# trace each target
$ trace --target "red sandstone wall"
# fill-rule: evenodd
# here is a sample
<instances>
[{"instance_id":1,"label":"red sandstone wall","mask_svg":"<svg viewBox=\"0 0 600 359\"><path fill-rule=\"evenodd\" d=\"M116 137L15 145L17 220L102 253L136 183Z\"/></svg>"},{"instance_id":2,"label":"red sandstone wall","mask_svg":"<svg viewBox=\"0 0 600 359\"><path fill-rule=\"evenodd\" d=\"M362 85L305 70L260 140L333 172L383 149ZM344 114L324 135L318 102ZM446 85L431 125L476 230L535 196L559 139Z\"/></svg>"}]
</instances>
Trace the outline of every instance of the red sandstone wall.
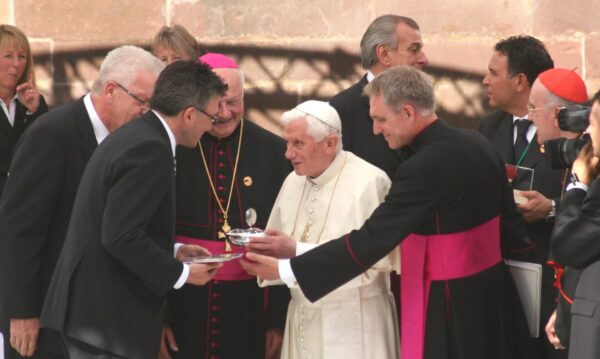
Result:
<instances>
[{"instance_id":1,"label":"red sandstone wall","mask_svg":"<svg viewBox=\"0 0 600 359\"><path fill-rule=\"evenodd\" d=\"M239 60L247 78L246 94L249 117L270 129L277 131L276 119L281 112L308 98L326 99L357 80L362 74L358 53L360 37L370 21L381 14L394 13L410 16L420 23L430 66L427 70L435 78L440 112L454 124L465 127L474 127L477 119L487 111L485 93L480 84L495 42L504 37L520 33L530 34L545 42L558 67L576 68L586 81L591 96L600 86L600 26L594 15L600 13L600 0L427 0L321 0L122 0L118 1L60 0L0 0L0 22L18 25L30 37L36 57L36 73L38 84L52 104L64 103L85 93L94 77L105 53L114 46L127 43L145 46L162 25L176 23L184 25L208 50L228 53Z\"/></svg>"}]
</instances>

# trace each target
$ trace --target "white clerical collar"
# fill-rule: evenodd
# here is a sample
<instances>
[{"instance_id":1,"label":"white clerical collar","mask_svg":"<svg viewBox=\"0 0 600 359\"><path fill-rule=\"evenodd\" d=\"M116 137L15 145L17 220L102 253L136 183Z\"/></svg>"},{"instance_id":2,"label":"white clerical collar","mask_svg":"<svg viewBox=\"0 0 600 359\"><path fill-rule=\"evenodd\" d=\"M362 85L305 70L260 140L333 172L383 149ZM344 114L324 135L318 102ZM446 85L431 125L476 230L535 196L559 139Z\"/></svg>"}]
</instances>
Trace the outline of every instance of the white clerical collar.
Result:
<instances>
[{"instance_id":1,"label":"white clerical collar","mask_svg":"<svg viewBox=\"0 0 600 359\"><path fill-rule=\"evenodd\" d=\"M367 82L370 83L375 77L375 76L371 71L367 71Z\"/></svg>"},{"instance_id":2,"label":"white clerical collar","mask_svg":"<svg viewBox=\"0 0 600 359\"><path fill-rule=\"evenodd\" d=\"M106 127L100 118L95 109L91 99L91 94L84 95L83 101L87 112L90 119L97 142L99 144L109 135L110 131Z\"/></svg>"},{"instance_id":3,"label":"white clerical collar","mask_svg":"<svg viewBox=\"0 0 600 359\"><path fill-rule=\"evenodd\" d=\"M158 111L152 110L153 113L158 117L165 129L168 135L173 155L175 158L175 153L176 143L174 135L172 131L166 122L162 117Z\"/></svg>"},{"instance_id":4,"label":"white clerical collar","mask_svg":"<svg viewBox=\"0 0 600 359\"><path fill-rule=\"evenodd\" d=\"M314 178L306 177L309 182L314 185L319 186L323 186L337 175L342 168L345 162L347 156L345 151L340 150L334 159L324 172L320 175Z\"/></svg>"}]
</instances>

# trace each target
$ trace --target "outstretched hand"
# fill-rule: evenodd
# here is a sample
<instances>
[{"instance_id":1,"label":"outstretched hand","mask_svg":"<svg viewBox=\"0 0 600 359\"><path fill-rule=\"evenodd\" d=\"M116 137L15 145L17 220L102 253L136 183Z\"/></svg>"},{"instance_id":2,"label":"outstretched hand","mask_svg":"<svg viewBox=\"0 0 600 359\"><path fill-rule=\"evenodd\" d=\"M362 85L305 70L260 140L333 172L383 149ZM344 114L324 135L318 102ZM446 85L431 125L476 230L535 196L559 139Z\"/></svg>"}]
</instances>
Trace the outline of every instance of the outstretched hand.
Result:
<instances>
[{"instance_id":1,"label":"outstretched hand","mask_svg":"<svg viewBox=\"0 0 600 359\"><path fill-rule=\"evenodd\" d=\"M244 257L240 258L240 263L242 267L248 274L261 277L262 279L269 280L276 280L280 279L278 265L278 260L275 258L267 256L248 252Z\"/></svg>"},{"instance_id":2,"label":"outstretched hand","mask_svg":"<svg viewBox=\"0 0 600 359\"><path fill-rule=\"evenodd\" d=\"M246 246L246 249L251 252L278 258L291 258L295 256L296 252L296 241L286 235L282 232L275 230L265 230L265 237L257 237L251 238L249 242Z\"/></svg>"}]
</instances>

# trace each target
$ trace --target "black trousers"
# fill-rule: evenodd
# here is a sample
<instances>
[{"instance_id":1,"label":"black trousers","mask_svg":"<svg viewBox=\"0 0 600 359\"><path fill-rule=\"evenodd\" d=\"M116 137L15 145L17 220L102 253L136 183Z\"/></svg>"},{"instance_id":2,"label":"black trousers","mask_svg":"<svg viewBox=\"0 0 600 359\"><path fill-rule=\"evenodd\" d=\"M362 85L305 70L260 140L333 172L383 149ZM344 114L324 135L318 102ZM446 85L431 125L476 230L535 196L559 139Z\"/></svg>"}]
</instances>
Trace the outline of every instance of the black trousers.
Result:
<instances>
[{"instance_id":1,"label":"black trousers","mask_svg":"<svg viewBox=\"0 0 600 359\"><path fill-rule=\"evenodd\" d=\"M88 344L65 335L63 335L63 342L65 351L67 354L67 358L72 359L125 359L125 358L103 350L94 346Z\"/></svg>"}]
</instances>

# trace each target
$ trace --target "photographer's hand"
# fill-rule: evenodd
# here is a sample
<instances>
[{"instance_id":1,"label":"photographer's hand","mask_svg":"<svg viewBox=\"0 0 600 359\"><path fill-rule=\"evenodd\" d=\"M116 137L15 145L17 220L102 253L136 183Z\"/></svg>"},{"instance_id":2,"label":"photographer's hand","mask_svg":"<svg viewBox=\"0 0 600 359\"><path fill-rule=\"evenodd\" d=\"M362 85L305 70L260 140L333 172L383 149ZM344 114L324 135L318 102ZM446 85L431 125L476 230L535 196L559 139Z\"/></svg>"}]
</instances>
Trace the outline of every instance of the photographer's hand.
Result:
<instances>
[{"instance_id":1,"label":"photographer's hand","mask_svg":"<svg viewBox=\"0 0 600 359\"><path fill-rule=\"evenodd\" d=\"M582 149L574 162L572 168L572 172L573 176L580 182L586 185L590 185L591 181L597 178L600 171L600 165L598 157L594 156L592 146L588 142Z\"/></svg>"},{"instance_id":2,"label":"photographer's hand","mask_svg":"<svg viewBox=\"0 0 600 359\"><path fill-rule=\"evenodd\" d=\"M537 191L519 191L517 194L528 199L527 203L519 204L517 206L524 218L528 222L532 222L544 219L548 214L551 210L552 206L551 204L551 200L547 198L543 195Z\"/></svg>"}]
</instances>

